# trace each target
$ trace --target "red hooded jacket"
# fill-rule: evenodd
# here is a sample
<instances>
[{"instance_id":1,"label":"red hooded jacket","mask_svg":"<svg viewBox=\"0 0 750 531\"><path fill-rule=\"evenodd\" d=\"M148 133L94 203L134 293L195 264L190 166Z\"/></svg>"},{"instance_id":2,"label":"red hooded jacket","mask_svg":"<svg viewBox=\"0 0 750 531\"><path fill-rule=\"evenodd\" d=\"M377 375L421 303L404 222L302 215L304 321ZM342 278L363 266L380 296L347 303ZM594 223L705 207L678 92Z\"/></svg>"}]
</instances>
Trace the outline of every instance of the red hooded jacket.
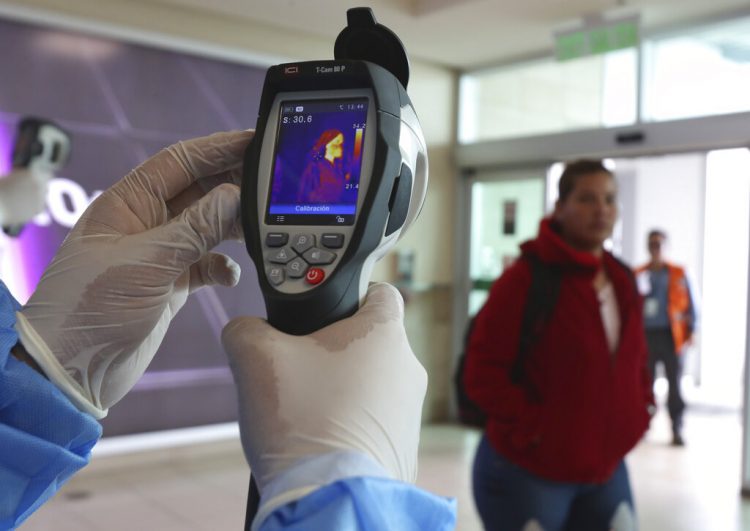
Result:
<instances>
[{"instance_id":1,"label":"red hooded jacket","mask_svg":"<svg viewBox=\"0 0 750 531\"><path fill-rule=\"evenodd\" d=\"M539 399L532 399L526 386L510 383L510 370L518 353L523 309L531 282L531 268L528 260L519 259L495 282L485 305L478 314L469 344L464 380L467 393L488 415L486 434L494 449L511 461L540 477L565 482L601 483L607 481L621 460L641 438L649 423L649 405L653 404L642 315L642 303L631 276L608 252L601 259L569 247L557 233L551 220L545 218L540 225L539 237L521 245L522 256L534 255L543 262L556 265L562 272L558 299L548 321L528 356L525 368L525 382L539 392ZM621 324L619 344L614 354L609 349L593 279L600 267L604 267L616 292Z\"/></svg>"}]
</instances>

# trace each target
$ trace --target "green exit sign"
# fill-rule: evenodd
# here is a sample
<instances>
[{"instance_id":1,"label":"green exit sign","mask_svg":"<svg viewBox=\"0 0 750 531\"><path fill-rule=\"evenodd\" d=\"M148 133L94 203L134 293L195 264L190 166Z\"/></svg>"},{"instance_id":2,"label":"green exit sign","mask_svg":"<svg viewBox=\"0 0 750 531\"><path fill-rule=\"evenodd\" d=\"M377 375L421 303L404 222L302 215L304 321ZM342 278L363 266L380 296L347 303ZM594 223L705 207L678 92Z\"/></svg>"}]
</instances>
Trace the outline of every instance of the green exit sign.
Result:
<instances>
[{"instance_id":1,"label":"green exit sign","mask_svg":"<svg viewBox=\"0 0 750 531\"><path fill-rule=\"evenodd\" d=\"M639 40L639 17L631 17L623 19L610 21L600 21L596 23L587 23L582 29L556 34L556 56L559 61L565 61L593 55L597 55L621 49L638 46Z\"/></svg>"}]
</instances>

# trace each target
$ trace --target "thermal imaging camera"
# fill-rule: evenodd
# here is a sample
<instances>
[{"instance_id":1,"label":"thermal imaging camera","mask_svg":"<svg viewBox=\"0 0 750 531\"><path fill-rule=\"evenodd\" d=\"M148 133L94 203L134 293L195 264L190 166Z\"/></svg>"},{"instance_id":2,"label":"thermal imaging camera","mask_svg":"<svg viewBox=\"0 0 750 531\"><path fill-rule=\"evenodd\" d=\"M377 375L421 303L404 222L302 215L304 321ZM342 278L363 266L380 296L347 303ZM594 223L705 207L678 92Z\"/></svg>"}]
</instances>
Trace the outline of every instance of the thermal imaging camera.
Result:
<instances>
[{"instance_id":1,"label":"thermal imaging camera","mask_svg":"<svg viewBox=\"0 0 750 531\"><path fill-rule=\"evenodd\" d=\"M374 264L390 250L419 215L426 195L428 176L427 150L421 127L406 91L409 77L409 62L402 42L391 30L377 23L370 8L355 8L347 11L348 26L338 35L334 48L334 59L283 64L268 68L262 94L255 135L245 153L241 199L242 220L247 249L255 264L270 324L284 332L297 335L308 334L353 314L364 299ZM258 509L260 495L251 477L245 526L249 530Z\"/></svg>"},{"instance_id":2,"label":"thermal imaging camera","mask_svg":"<svg viewBox=\"0 0 750 531\"><path fill-rule=\"evenodd\" d=\"M245 153L242 189L242 218L247 248L256 265L270 324L290 334L307 334L354 313L365 296L374 263L389 251L418 215L426 196L428 173L426 146L419 121L406 91L409 72L407 55L397 35L376 22L370 8L358 8L347 11L348 25L336 39L334 59L275 65L266 74L255 137Z\"/></svg>"},{"instance_id":3,"label":"thermal imaging camera","mask_svg":"<svg viewBox=\"0 0 750 531\"><path fill-rule=\"evenodd\" d=\"M14 171L21 170L52 174L58 171L67 163L70 153L71 142L70 135L57 125L48 120L32 117L25 117L18 124L16 137L12 153L12 167ZM6 226L2 228L6 234L13 237L17 237L23 229L23 225Z\"/></svg>"}]
</instances>

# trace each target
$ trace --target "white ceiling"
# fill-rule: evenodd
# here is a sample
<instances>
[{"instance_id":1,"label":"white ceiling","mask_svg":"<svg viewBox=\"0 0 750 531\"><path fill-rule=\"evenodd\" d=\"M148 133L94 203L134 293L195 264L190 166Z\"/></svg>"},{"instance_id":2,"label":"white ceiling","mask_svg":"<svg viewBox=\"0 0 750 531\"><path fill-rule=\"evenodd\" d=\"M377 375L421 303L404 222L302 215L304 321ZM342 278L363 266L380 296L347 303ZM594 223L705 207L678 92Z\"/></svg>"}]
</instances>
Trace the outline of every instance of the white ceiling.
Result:
<instances>
[{"instance_id":1,"label":"white ceiling","mask_svg":"<svg viewBox=\"0 0 750 531\"><path fill-rule=\"evenodd\" d=\"M644 32L745 13L750 14L750 0L420 0L370 0L367 4L343 0L186 0L142 0L143 2L187 8L196 11L211 11L216 15L245 18L260 24L293 32L333 39L346 24L346 9L364 4L372 8L378 21L395 31L403 41L411 57L461 69L501 62L550 50L553 46L554 30L577 24L586 14L640 13Z\"/></svg>"}]
</instances>

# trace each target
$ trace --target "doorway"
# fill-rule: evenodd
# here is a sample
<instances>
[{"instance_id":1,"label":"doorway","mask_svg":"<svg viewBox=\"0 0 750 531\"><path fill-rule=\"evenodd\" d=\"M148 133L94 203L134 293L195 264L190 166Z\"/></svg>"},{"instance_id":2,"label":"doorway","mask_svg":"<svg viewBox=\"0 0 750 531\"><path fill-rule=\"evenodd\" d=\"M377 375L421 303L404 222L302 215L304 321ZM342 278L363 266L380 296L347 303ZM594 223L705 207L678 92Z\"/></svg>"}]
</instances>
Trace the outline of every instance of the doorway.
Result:
<instances>
[{"instance_id":1,"label":"doorway","mask_svg":"<svg viewBox=\"0 0 750 531\"><path fill-rule=\"evenodd\" d=\"M546 167L542 166L525 170L503 171L483 171L472 177L470 187L470 232L469 273L468 316L474 315L483 305L493 282L519 255L519 246L522 242L535 236L539 222L544 215Z\"/></svg>"},{"instance_id":2,"label":"doorway","mask_svg":"<svg viewBox=\"0 0 750 531\"><path fill-rule=\"evenodd\" d=\"M695 338L684 353L685 365L683 386L688 403L707 405L739 411L742 404L743 373L746 337L748 264L750 216L750 153L746 148L621 159L613 160L620 184L621 228L619 245L623 259L630 264L639 265L649 261L645 243L649 229L661 229L668 235L666 259L685 267L698 314ZM657 394L666 390L666 381L659 377L657 381Z\"/></svg>"},{"instance_id":3,"label":"doorway","mask_svg":"<svg viewBox=\"0 0 750 531\"><path fill-rule=\"evenodd\" d=\"M723 146L746 146L746 119L742 130L734 128L734 116L641 125L646 139L640 146L621 146L611 139L619 130L595 130L468 146L460 150L458 159L466 173L474 168L493 166L496 174L503 174L502 168L539 161L550 161L544 168L547 197L543 213L549 212L556 196L557 181L563 165L552 161L569 160L581 155L593 158L614 157L609 159L620 179L621 219L608 248L634 265L646 261L645 234L650 226L661 226L673 236L669 257L687 268L694 287L699 311L698 334L688 355L684 390L689 409L698 415L694 427L699 430L711 423L711 446L707 447L696 438L693 446L688 438L688 451L681 454L688 476L710 465L728 488L723 495L738 488L736 469L741 468L741 490L750 499L750 406L750 368L745 360L750 357L750 323L748 311L750 236L750 152L747 148L727 149ZM473 235L478 216L466 196L474 182L468 178L462 182L464 208L469 210L462 217L465 251L461 256L476 256ZM469 277L469 258L457 267L456 283L464 290ZM454 335L460 339L469 304L464 303L463 312L458 311ZM668 451L656 430L646 448L656 447L655 454ZM663 467L651 458L651 453L646 454L647 483L653 480L652 472ZM470 291L466 289L457 301L468 301ZM667 384L657 382L657 393ZM683 152L689 145L694 151Z\"/></svg>"}]
</instances>

